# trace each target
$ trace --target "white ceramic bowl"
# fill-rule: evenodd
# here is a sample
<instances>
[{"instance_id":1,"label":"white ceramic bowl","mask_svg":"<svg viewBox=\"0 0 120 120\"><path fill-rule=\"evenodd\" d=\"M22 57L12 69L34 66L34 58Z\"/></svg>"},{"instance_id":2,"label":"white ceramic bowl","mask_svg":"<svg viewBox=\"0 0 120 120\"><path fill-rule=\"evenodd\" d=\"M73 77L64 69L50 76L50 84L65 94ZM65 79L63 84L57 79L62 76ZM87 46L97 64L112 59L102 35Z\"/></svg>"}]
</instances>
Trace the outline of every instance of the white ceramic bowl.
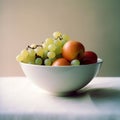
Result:
<instances>
[{"instance_id":1,"label":"white ceramic bowl","mask_svg":"<svg viewBox=\"0 0 120 120\"><path fill-rule=\"evenodd\" d=\"M90 82L98 73L102 64L103 60L99 58L97 62L97 63L87 65L71 66L59 66L61 67L55 66L51 66L35 65L23 63L20 63L22 69L27 78L31 80L37 85L41 88L48 91L49 92L53 94L61 94L73 92L78 90L82 88Z\"/></svg>"}]
</instances>

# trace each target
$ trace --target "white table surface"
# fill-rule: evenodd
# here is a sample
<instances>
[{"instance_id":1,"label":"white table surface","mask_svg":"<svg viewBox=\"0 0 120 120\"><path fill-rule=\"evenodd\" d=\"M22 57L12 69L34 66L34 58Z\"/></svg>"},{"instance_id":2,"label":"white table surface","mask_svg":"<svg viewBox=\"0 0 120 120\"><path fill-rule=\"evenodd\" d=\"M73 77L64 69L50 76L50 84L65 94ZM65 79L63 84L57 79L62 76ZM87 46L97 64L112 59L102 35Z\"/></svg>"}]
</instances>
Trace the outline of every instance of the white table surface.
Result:
<instances>
[{"instance_id":1,"label":"white table surface","mask_svg":"<svg viewBox=\"0 0 120 120\"><path fill-rule=\"evenodd\" d=\"M67 97L54 96L46 93L36 86L30 81L24 77L0 77L0 120L120 120L120 77L97 77L92 80L85 88L76 95Z\"/></svg>"}]
</instances>

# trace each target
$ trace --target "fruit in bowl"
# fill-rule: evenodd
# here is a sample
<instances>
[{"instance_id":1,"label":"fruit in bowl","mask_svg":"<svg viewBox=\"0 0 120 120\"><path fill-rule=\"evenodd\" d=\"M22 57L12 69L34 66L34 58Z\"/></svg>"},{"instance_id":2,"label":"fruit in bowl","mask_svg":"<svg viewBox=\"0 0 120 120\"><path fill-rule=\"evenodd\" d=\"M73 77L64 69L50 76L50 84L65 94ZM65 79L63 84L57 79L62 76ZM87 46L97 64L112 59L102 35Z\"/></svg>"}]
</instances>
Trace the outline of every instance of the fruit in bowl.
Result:
<instances>
[{"instance_id":1,"label":"fruit in bowl","mask_svg":"<svg viewBox=\"0 0 120 120\"><path fill-rule=\"evenodd\" d=\"M90 82L98 73L102 64L102 59L98 58L97 54L95 52L91 51L86 51L84 46L81 42L73 40L70 40L69 36L61 33L59 32L54 32L52 38L47 38L43 43L39 45L33 44L29 46L28 46L20 52L16 58L17 61L19 62L22 69L27 78L28 78L34 82L35 84L51 93L59 95L76 91L82 88Z\"/></svg>"},{"instance_id":2,"label":"fruit in bowl","mask_svg":"<svg viewBox=\"0 0 120 120\"><path fill-rule=\"evenodd\" d=\"M83 45L83 44L78 41L75 41L71 40L67 42L66 43L63 47L62 53L63 57L67 59L69 61L76 59L79 57L79 59L83 56L85 49Z\"/></svg>"}]
</instances>

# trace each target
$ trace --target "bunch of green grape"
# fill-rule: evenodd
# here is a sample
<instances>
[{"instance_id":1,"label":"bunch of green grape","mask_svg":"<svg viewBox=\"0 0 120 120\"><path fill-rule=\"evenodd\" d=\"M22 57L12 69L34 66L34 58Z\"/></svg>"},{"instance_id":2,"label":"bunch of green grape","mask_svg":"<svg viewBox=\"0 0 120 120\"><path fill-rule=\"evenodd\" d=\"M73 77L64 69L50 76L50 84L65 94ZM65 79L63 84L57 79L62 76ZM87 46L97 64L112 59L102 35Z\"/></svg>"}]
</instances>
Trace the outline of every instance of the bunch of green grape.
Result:
<instances>
[{"instance_id":1,"label":"bunch of green grape","mask_svg":"<svg viewBox=\"0 0 120 120\"><path fill-rule=\"evenodd\" d=\"M16 58L17 61L20 62L31 64L44 65L50 65L48 66L52 65L52 64L54 61L62 56L62 48L65 43L70 39L68 35L64 34L63 34L60 32L54 32L52 37L51 38L47 38L43 43L39 45L33 44L29 46L28 46L20 52Z\"/></svg>"}]
</instances>

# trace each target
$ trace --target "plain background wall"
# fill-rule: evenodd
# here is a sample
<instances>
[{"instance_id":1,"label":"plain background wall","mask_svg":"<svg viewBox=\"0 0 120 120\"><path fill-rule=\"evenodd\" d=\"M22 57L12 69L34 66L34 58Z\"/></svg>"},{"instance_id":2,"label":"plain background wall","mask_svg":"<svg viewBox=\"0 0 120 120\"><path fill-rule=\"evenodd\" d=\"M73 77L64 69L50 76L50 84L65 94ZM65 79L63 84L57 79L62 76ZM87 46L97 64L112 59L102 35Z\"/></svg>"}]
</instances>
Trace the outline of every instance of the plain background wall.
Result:
<instances>
[{"instance_id":1,"label":"plain background wall","mask_svg":"<svg viewBox=\"0 0 120 120\"><path fill-rule=\"evenodd\" d=\"M87 50L92 50L96 52L100 58L104 60L99 76L120 76L120 55L119 51L120 47L120 0L0 0L0 76L19 76L24 75L19 65L15 59L17 54L24 48L29 44L35 43L39 44L43 41L48 37L51 36L54 31L60 31L69 35L72 39L81 41L85 46Z\"/></svg>"}]
</instances>

